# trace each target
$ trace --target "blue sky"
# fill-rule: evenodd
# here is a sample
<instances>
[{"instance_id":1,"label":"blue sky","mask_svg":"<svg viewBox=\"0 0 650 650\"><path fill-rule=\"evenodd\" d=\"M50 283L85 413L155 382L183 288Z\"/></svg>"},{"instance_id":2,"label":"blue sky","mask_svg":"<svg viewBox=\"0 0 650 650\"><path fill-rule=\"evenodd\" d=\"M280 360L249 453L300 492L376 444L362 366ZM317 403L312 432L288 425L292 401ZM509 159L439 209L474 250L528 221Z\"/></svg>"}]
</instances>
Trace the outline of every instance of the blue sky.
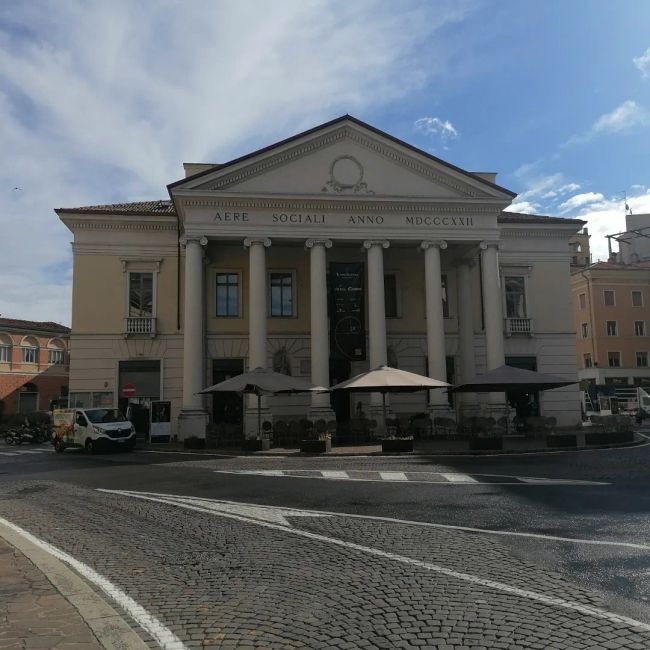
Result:
<instances>
[{"instance_id":1,"label":"blue sky","mask_svg":"<svg viewBox=\"0 0 650 650\"><path fill-rule=\"evenodd\" d=\"M416 1L334 0L220 1L132 0L36 1L7 0L0 4L0 215L4 243L0 257L0 314L18 318L70 322L71 236L52 208L166 197L165 184L182 176L182 161L222 162L347 112L470 171L497 171L499 183L519 193L513 210L587 219L595 258L606 256L605 234L623 230L623 191L634 213L650 212L650 3L646 0L516 0Z\"/></svg>"}]
</instances>

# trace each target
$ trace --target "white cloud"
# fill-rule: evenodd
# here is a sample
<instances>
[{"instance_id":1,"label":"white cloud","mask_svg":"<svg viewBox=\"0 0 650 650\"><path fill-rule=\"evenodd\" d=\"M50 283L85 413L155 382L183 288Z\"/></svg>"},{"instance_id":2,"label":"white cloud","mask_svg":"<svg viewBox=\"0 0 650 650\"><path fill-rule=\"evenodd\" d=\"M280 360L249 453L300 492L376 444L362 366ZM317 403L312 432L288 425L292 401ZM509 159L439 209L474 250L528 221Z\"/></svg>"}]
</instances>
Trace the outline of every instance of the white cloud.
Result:
<instances>
[{"instance_id":1,"label":"white cloud","mask_svg":"<svg viewBox=\"0 0 650 650\"><path fill-rule=\"evenodd\" d=\"M650 47L648 47L644 53L638 57L633 58L633 63L639 70L641 72L642 78L650 78Z\"/></svg>"},{"instance_id":2,"label":"white cloud","mask_svg":"<svg viewBox=\"0 0 650 650\"><path fill-rule=\"evenodd\" d=\"M539 210L539 204L533 203L526 201L516 201L506 208L506 211L519 213L530 214L536 214Z\"/></svg>"},{"instance_id":3,"label":"white cloud","mask_svg":"<svg viewBox=\"0 0 650 650\"><path fill-rule=\"evenodd\" d=\"M457 138L459 134L457 130L449 120L443 120L437 117L424 117L416 120L414 124L416 130L420 131L426 135L437 136L444 142Z\"/></svg>"},{"instance_id":4,"label":"white cloud","mask_svg":"<svg viewBox=\"0 0 650 650\"><path fill-rule=\"evenodd\" d=\"M0 3L0 216L4 235L0 267L0 312L8 316L69 322L70 234L51 210L56 207L165 197L165 185L182 176L181 161L221 162L346 112L361 114L382 108L416 91L440 75L453 73L450 61L462 55L462 43L446 38L442 27L465 18L470 3L400 3L399 9L379 1L286 0L265 3L177 2L136 3L126 0L99 3L59 0L55 8L44 12L42 3ZM4 292L5 279L18 282L19 292Z\"/></svg>"},{"instance_id":5,"label":"white cloud","mask_svg":"<svg viewBox=\"0 0 650 650\"><path fill-rule=\"evenodd\" d=\"M605 198L602 193L587 192L585 193L578 194L571 197L559 205L560 210L566 211L574 209L584 205L591 204L601 201Z\"/></svg>"},{"instance_id":6,"label":"white cloud","mask_svg":"<svg viewBox=\"0 0 650 650\"><path fill-rule=\"evenodd\" d=\"M552 214L558 210L555 202L565 195L581 188L579 184L567 181L562 173L546 174L540 173L538 163L523 164L514 172L514 176L526 187L523 192L519 193L514 203L507 208L508 211L534 214Z\"/></svg>"},{"instance_id":7,"label":"white cloud","mask_svg":"<svg viewBox=\"0 0 650 650\"><path fill-rule=\"evenodd\" d=\"M593 124L593 131L596 133L610 133L627 132L638 126L642 126L650 123L650 114L647 110L631 100L627 100L611 112L603 115Z\"/></svg>"}]
</instances>

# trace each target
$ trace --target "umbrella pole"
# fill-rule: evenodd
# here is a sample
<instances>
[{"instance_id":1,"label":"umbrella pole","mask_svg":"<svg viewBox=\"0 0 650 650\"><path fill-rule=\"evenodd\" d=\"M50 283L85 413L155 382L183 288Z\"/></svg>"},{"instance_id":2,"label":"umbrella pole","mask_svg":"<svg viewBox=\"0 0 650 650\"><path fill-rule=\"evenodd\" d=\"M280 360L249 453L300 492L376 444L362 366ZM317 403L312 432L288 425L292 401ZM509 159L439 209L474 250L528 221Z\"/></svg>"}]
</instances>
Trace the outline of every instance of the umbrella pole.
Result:
<instances>
[{"instance_id":1,"label":"umbrella pole","mask_svg":"<svg viewBox=\"0 0 650 650\"><path fill-rule=\"evenodd\" d=\"M257 396L258 418L258 436L260 440L261 438L261 395L258 391Z\"/></svg>"}]
</instances>

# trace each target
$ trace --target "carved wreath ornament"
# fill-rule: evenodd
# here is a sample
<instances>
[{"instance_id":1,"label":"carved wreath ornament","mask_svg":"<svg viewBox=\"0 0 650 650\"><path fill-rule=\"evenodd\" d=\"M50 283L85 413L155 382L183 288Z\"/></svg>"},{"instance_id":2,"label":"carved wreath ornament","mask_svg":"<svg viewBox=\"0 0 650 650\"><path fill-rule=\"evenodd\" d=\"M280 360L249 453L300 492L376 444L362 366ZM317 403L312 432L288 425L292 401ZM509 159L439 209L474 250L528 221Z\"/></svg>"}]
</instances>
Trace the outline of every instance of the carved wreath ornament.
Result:
<instances>
[{"instance_id":1,"label":"carved wreath ornament","mask_svg":"<svg viewBox=\"0 0 650 650\"><path fill-rule=\"evenodd\" d=\"M323 192L332 191L339 193L347 191L358 193L374 194L374 191L368 190L367 183L363 182L364 170L360 162L352 156L348 155L344 155L336 158L331 162L329 174L330 178L325 184L322 189Z\"/></svg>"}]
</instances>

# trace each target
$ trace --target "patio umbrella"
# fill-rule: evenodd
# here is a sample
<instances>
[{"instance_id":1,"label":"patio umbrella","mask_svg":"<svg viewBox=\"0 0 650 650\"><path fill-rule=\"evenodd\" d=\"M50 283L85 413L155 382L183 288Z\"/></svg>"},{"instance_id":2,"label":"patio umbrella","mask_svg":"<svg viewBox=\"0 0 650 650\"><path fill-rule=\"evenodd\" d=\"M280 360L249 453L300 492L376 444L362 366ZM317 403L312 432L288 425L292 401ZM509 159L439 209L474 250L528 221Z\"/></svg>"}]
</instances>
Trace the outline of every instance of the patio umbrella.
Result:
<instances>
[{"instance_id":1,"label":"patio umbrella","mask_svg":"<svg viewBox=\"0 0 650 650\"><path fill-rule=\"evenodd\" d=\"M562 387L577 383L577 380L571 380L534 371L503 365L456 387L452 388L452 392L501 392L509 390L518 390L526 392L542 390L541 391Z\"/></svg>"},{"instance_id":2,"label":"patio umbrella","mask_svg":"<svg viewBox=\"0 0 650 650\"><path fill-rule=\"evenodd\" d=\"M204 394L220 392L235 392L257 395L258 417L258 435L261 435L261 395L268 394L309 392L319 391L326 392L330 389L323 387L316 387L306 381L267 369L259 367L251 371L233 377L199 391L199 394Z\"/></svg>"},{"instance_id":3,"label":"patio umbrella","mask_svg":"<svg viewBox=\"0 0 650 650\"><path fill-rule=\"evenodd\" d=\"M382 398L384 425L386 420L386 393L399 392L414 392L452 386L446 382L439 380L383 365L377 368L355 376L332 387L331 391L343 390L351 392L378 392L382 394Z\"/></svg>"}]
</instances>

